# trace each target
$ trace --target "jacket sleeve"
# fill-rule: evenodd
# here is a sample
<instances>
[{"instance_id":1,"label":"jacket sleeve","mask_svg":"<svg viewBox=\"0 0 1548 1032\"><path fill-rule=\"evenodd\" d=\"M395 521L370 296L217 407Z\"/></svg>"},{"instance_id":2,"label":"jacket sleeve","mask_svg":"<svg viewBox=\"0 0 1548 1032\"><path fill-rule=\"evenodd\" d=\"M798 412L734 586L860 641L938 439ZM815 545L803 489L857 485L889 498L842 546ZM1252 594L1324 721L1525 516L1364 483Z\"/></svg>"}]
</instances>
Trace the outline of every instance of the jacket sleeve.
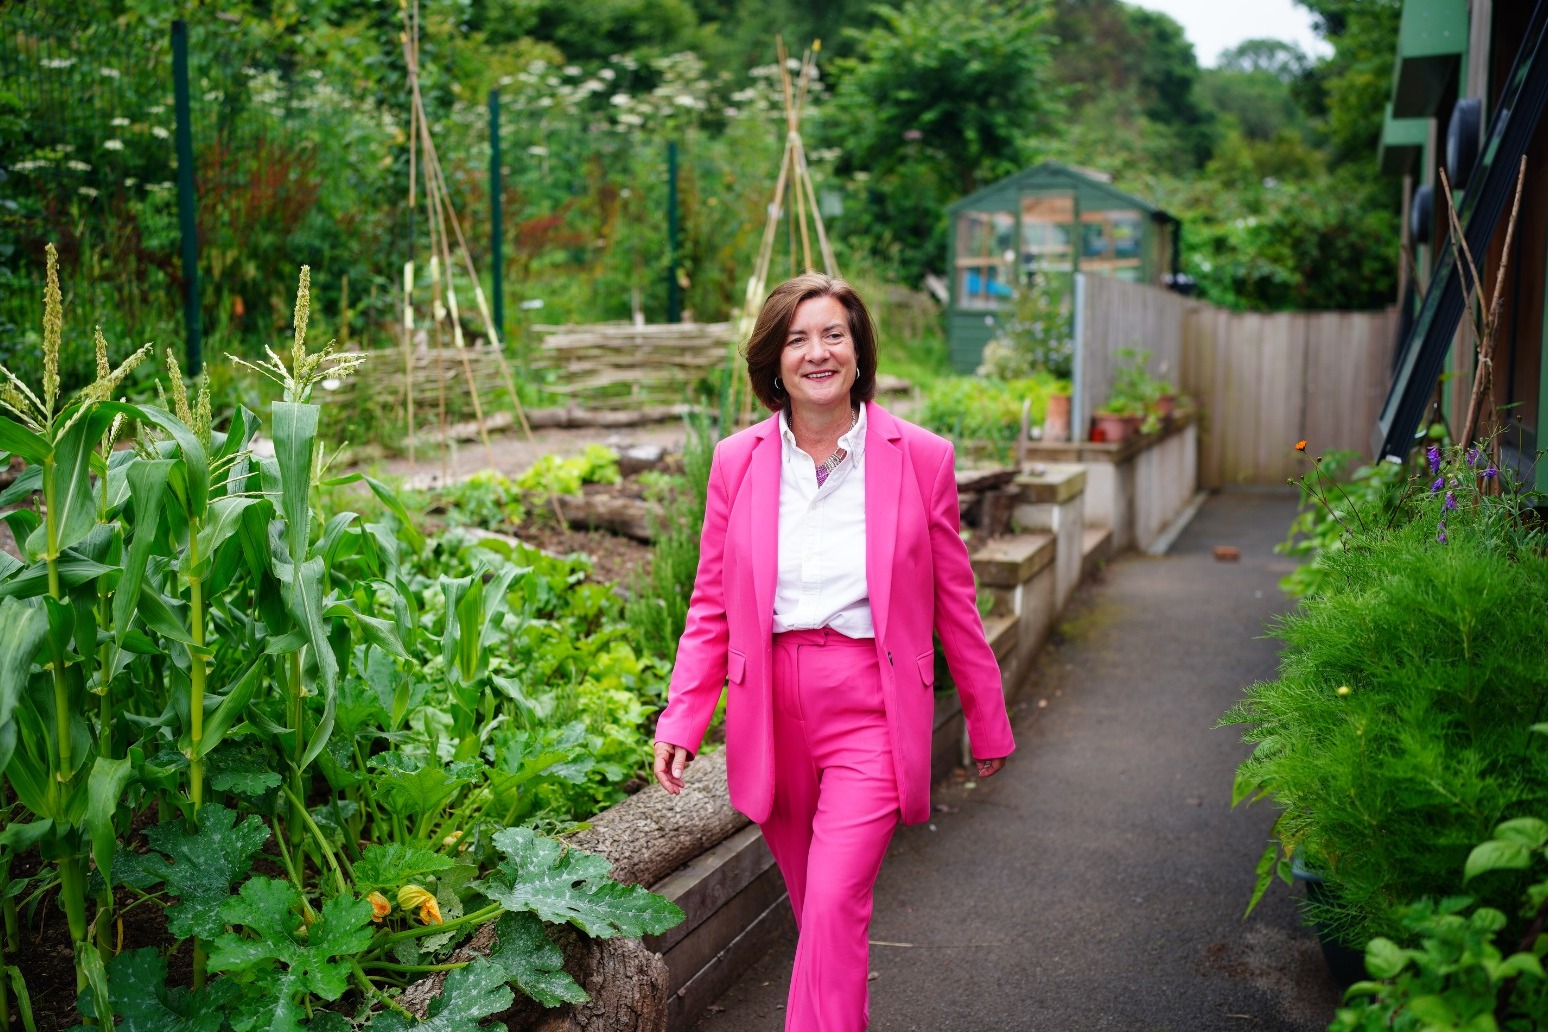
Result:
<instances>
[{"instance_id":1,"label":"jacket sleeve","mask_svg":"<svg viewBox=\"0 0 1548 1032\"><path fill-rule=\"evenodd\" d=\"M981 759L1006 757L1015 749L1006 707L999 665L986 638L977 605L976 588L969 555L960 533L959 501L955 475L954 450L949 444L934 480L929 503L929 530L934 569L934 601L935 629L940 638L960 698L973 755Z\"/></svg>"},{"instance_id":2,"label":"jacket sleeve","mask_svg":"<svg viewBox=\"0 0 1548 1032\"><path fill-rule=\"evenodd\" d=\"M683 633L680 639L668 691L668 704L658 720L655 740L681 746L696 754L719 700L726 679L728 632L723 575L726 535L730 505L721 446L717 445L711 464L697 572Z\"/></svg>"}]
</instances>

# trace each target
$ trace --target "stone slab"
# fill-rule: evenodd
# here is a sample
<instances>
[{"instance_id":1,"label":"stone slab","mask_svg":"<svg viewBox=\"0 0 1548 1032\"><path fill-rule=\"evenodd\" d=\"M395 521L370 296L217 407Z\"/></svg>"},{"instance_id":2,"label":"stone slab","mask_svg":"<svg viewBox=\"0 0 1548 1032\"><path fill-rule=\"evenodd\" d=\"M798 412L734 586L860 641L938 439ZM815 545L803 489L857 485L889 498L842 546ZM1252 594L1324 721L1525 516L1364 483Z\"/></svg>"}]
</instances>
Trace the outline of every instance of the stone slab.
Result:
<instances>
[{"instance_id":1,"label":"stone slab","mask_svg":"<svg viewBox=\"0 0 1548 1032\"><path fill-rule=\"evenodd\" d=\"M1084 467L1076 464L1044 464L1039 472L1022 473L1014 481L1020 493L1020 501L1024 503L1057 504L1068 501L1085 491L1086 473Z\"/></svg>"},{"instance_id":2,"label":"stone slab","mask_svg":"<svg viewBox=\"0 0 1548 1032\"><path fill-rule=\"evenodd\" d=\"M996 538L986 543L972 558L972 566L982 585L1004 588L1013 588L1029 580L1039 571L1054 561L1056 547L1054 534L1034 533Z\"/></svg>"}]
</instances>

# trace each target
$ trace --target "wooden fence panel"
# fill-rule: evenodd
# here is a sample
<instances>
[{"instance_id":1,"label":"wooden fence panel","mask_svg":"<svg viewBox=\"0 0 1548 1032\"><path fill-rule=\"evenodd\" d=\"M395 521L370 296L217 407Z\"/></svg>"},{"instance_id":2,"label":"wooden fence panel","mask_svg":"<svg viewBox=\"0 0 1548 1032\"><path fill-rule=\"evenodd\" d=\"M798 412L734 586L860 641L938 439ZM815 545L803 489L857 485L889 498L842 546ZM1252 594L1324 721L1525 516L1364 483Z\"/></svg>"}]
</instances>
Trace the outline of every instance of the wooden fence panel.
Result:
<instances>
[{"instance_id":1,"label":"wooden fence panel","mask_svg":"<svg viewBox=\"0 0 1548 1032\"><path fill-rule=\"evenodd\" d=\"M1194 304L1178 294L1105 276L1081 274L1078 296L1076 376L1073 386L1072 429L1082 436L1092 414L1106 402L1116 369L1123 363L1118 352L1125 348L1148 352L1147 368L1151 373L1176 382L1180 379L1184 312Z\"/></svg>"},{"instance_id":2,"label":"wooden fence panel","mask_svg":"<svg viewBox=\"0 0 1548 1032\"><path fill-rule=\"evenodd\" d=\"M1280 483L1303 472L1304 462L1294 452L1294 443L1304 438L1316 454L1344 448L1364 454L1389 383L1389 359L1395 325L1393 312L1234 313L1202 305L1189 310L1183 320L1182 388L1202 406L1206 417L1201 437L1200 482L1203 486Z\"/></svg>"}]
</instances>

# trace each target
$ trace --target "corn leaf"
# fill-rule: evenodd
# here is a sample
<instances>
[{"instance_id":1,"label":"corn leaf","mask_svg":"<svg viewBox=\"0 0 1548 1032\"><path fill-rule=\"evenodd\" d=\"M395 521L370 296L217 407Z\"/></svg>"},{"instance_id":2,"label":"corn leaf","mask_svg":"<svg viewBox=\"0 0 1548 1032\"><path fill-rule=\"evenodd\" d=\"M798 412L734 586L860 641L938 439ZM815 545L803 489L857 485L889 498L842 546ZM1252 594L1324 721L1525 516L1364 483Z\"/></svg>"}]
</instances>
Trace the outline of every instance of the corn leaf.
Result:
<instances>
[{"instance_id":1,"label":"corn leaf","mask_svg":"<svg viewBox=\"0 0 1548 1032\"><path fill-rule=\"evenodd\" d=\"M605 858L567 847L554 839L540 836L528 828L508 828L495 834L493 843L507 858L492 876L474 883L474 888L512 913L528 911L551 923L569 922L595 938L658 934L682 922L684 914L675 904L638 886L624 885L609 877L609 865Z\"/></svg>"},{"instance_id":2,"label":"corn leaf","mask_svg":"<svg viewBox=\"0 0 1548 1032\"><path fill-rule=\"evenodd\" d=\"M47 630L47 619L42 606L23 602L15 598L4 598L0 603L0 726L7 725L26 685L34 657L44 640ZM10 758L8 753L0 753L0 771Z\"/></svg>"},{"instance_id":3,"label":"corn leaf","mask_svg":"<svg viewBox=\"0 0 1548 1032\"><path fill-rule=\"evenodd\" d=\"M129 551L123 567L123 575L113 599L112 619L115 636L120 644L131 628L133 616L137 609L147 563L154 547L161 516L161 500L174 459L136 460L127 471L135 517Z\"/></svg>"},{"instance_id":4,"label":"corn leaf","mask_svg":"<svg viewBox=\"0 0 1548 1032\"><path fill-rule=\"evenodd\" d=\"M117 830L114 824L114 818L124 789L135 776L136 760L144 757L134 755L139 750L131 750L131 755L115 760L98 755L88 778L87 828L92 844L92 856L107 883L112 885L112 863L117 842Z\"/></svg>"},{"instance_id":5,"label":"corn leaf","mask_svg":"<svg viewBox=\"0 0 1548 1032\"><path fill-rule=\"evenodd\" d=\"M324 486L338 486L363 480L393 516L398 525L398 534L416 553L422 550L424 545L424 537L401 501L391 487L377 479L361 473L350 473L323 481Z\"/></svg>"},{"instance_id":6,"label":"corn leaf","mask_svg":"<svg viewBox=\"0 0 1548 1032\"><path fill-rule=\"evenodd\" d=\"M399 638L394 621L362 614L352 600L338 599L328 604L323 612L330 617L346 617L355 623L366 642L392 655L405 660L409 658Z\"/></svg>"},{"instance_id":7,"label":"corn leaf","mask_svg":"<svg viewBox=\"0 0 1548 1032\"><path fill-rule=\"evenodd\" d=\"M233 681L223 696L214 695L207 697L207 703L215 701L213 711L207 714L203 725L198 757L203 758L220 743L237 718L242 714L261 680L261 674L265 665L265 655L259 654L252 659L247 666Z\"/></svg>"},{"instance_id":8,"label":"corn leaf","mask_svg":"<svg viewBox=\"0 0 1548 1032\"><path fill-rule=\"evenodd\" d=\"M279 509L286 522L286 542L289 553L298 562L305 557L309 534L310 513L308 499L311 484L312 458L318 429L319 409L316 405L284 402L275 402L272 407L272 430L280 484Z\"/></svg>"},{"instance_id":9,"label":"corn leaf","mask_svg":"<svg viewBox=\"0 0 1548 1032\"><path fill-rule=\"evenodd\" d=\"M62 551L76 544L96 525L97 496L91 473L94 450L113 414L97 406L90 414L74 423L55 444L52 480L53 503L55 507L56 549Z\"/></svg>"},{"instance_id":10,"label":"corn leaf","mask_svg":"<svg viewBox=\"0 0 1548 1032\"><path fill-rule=\"evenodd\" d=\"M68 589L78 587L116 569L91 560L72 551L60 555L56 564L62 589ZM48 591L48 573L46 561L40 560L0 584L0 597L30 598L42 595Z\"/></svg>"},{"instance_id":11,"label":"corn leaf","mask_svg":"<svg viewBox=\"0 0 1548 1032\"><path fill-rule=\"evenodd\" d=\"M338 551L343 543L352 523L359 520L358 514L346 511L335 514L326 524L317 548L316 553L322 556L326 565L331 569L337 558Z\"/></svg>"},{"instance_id":12,"label":"corn leaf","mask_svg":"<svg viewBox=\"0 0 1548 1032\"><path fill-rule=\"evenodd\" d=\"M42 488L42 465L28 465L7 488L0 492L0 506L8 507L25 501Z\"/></svg>"},{"instance_id":13,"label":"corn leaf","mask_svg":"<svg viewBox=\"0 0 1548 1032\"><path fill-rule=\"evenodd\" d=\"M208 515L198 535L199 554L201 558L200 569L188 569L188 561L185 556L183 572L203 577L219 547L242 527L245 510L250 506L266 502L266 500L250 496L222 497L211 503Z\"/></svg>"},{"instance_id":14,"label":"corn leaf","mask_svg":"<svg viewBox=\"0 0 1548 1032\"><path fill-rule=\"evenodd\" d=\"M189 514L195 516L203 514L207 508L209 492L209 463L206 451L192 431L172 414L152 406L143 406L140 411L143 418L167 432L181 453L180 471L184 474Z\"/></svg>"},{"instance_id":15,"label":"corn leaf","mask_svg":"<svg viewBox=\"0 0 1548 1032\"><path fill-rule=\"evenodd\" d=\"M47 441L24 427L9 416L0 414L0 450L23 457L27 462L40 466L48 456L49 448Z\"/></svg>"}]
</instances>

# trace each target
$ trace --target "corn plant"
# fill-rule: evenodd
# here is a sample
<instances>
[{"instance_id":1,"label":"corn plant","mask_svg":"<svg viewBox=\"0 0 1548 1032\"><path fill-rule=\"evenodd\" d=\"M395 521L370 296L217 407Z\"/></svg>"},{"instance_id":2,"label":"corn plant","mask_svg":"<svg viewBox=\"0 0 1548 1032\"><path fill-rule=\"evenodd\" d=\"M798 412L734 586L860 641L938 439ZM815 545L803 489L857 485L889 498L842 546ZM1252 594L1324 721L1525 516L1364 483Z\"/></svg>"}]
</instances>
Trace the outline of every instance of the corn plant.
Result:
<instances>
[{"instance_id":1,"label":"corn plant","mask_svg":"<svg viewBox=\"0 0 1548 1032\"><path fill-rule=\"evenodd\" d=\"M113 805L126 776L126 765L100 754L97 735L84 710L87 682L102 672L95 669L97 578L110 570L103 562L114 545L112 528L99 522L90 479L94 467L105 475L105 458L96 451L118 412L110 399L125 376L148 352L143 347L115 369L105 367L105 342L97 335L100 373L92 383L70 399L60 398L58 367L63 317L56 252L48 247L43 334L44 368L41 390L36 391L1 366L0 393L0 448L23 458L34 468L20 482L22 491L41 491L44 511L18 510L7 518L27 561L8 560L13 567L0 592L9 602L0 612L0 633L10 653L0 693L0 761L20 802L46 826L38 846L56 864L61 898L75 950L79 987L90 978L103 989L100 957L88 940L85 855L90 844L103 860L113 841ZM28 682L24 674L38 648L46 649L46 686Z\"/></svg>"},{"instance_id":2,"label":"corn plant","mask_svg":"<svg viewBox=\"0 0 1548 1032\"><path fill-rule=\"evenodd\" d=\"M608 663L620 631L596 626L601 587L574 583L568 564L550 579L495 553L458 576L409 569L425 542L390 489L367 476L330 474L310 390L322 377L346 375L358 359L305 346L310 274L302 268L291 354L261 364L282 390L264 420L242 407L217 428L206 384L188 384L170 355L160 403L127 404L113 394L148 346L114 369L98 334L98 378L74 398L60 399L56 370L62 307L50 251L43 385L35 390L7 372L0 383L0 450L28 463L0 504L33 503L4 514L25 558L0 557L0 892L5 931L0 947L0 1026L34 1020L19 964L21 910L58 896L73 943L80 1011L89 1020L138 1028L219 1027L326 1030L348 1027L335 1004L378 1032L408 1027L389 990L420 974L447 972L441 1026L463 1028L509 1005L509 982L548 1004L585 998L541 930L544 922L567 921L594 935L659 932L681 918L671 903L607 879L605 865L512 823L539 815L545 786L587 781L596 744L578 722L549 727L532 715L553 710L540 679L516 677L501 652L528 629L557 641L573 631L589 641L563 650L567 685ZM114 955L124 915L145 904L164 906L168 936L190 945L192 989L167 988L167 953L155 947ZM324 492L363 482L386 512L380 521L321 508ZM481 924L498 920L499 948L488 960L467 964L444 959ZM14 858L34 850L46 863L24 883L10 878ZM564 627L543 616L562 593L578 616ZM254 861L271 843L282 877L253 873ZM254 447L266 422L273 455ZM531 663L544 679L559 667Z\"/></svg>"}]
</instances>

